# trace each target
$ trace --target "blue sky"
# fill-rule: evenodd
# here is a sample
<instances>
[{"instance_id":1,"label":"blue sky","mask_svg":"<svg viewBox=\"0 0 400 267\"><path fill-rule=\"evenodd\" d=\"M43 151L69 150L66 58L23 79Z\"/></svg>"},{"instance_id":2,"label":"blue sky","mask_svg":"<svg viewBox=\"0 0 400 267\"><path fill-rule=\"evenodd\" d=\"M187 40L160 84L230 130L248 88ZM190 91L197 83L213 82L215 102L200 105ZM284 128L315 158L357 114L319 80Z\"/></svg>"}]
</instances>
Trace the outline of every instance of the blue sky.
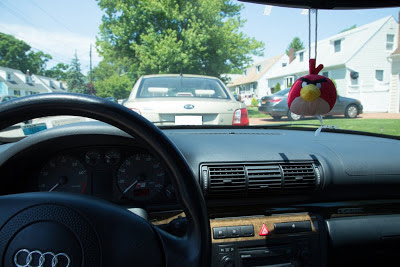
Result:
<instances>
[{"instance_id":1,"label":"blue sky","mask_svg":"<svg viewBox=\"0 0 400 267\"><path fill-rule=\"evenodd\" d=\"M76 50L82 65L83 72L86 73L89 68L89 50L90 44L94 44L101 20L102 13L95 0L0 0L0 32L11 34L25 41L35 49L39 49L52 55L54 59L49 63L49 67L60 62L66 63L70 62ZM263 15L265 6L257 4L245 3L235 1L233 2L243 4L244 8L241 13L242 18L248 20L242 30L245 34L265 43L264 58L268 58L285 52L286 47L295 36L299 36L307 48L308 44L308 16L300 14L302 9L273 7L269 16ZM390 8L390 9L347 11L329 11L319 10L318 15L318 40L323 39L338 33L338 32L355 24L360 26L387 16L394 16L397 20L400 8ZM93 64L96 65L101 59L93 48ZM256 62L262 58L255 58Z\"/></svg>"}]
</instances>

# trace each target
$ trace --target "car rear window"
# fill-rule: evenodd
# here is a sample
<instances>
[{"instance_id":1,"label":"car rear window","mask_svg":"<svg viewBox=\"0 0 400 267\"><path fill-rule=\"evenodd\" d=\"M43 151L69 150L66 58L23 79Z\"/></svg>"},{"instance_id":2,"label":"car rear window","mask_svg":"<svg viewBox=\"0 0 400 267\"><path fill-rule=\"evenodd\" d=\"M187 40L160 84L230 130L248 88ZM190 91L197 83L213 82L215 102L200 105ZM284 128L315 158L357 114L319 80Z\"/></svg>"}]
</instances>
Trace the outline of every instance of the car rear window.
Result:
<instances>
[{"instance_id":1,"label":"car rear window","mask_svg":"<svg viewBox=\"0 0 400 267\"><path fill-rule=\"evenodd\" d=\"M218 80L205 78L201 78L193 77L195 78L183 77L151 77L149 78L143 78L138 90L137 97L143 98L162 97L185 97L208 98L228 99L228 95L223 86Z\"/></svg>"},{"instance_id":2,"label":"car rear window","mask_svg":"<svg viewBox=\"0 0 400 267\"><path fill-rule=\"evenodd\" d=\"M274 94L276 95L280 95L278 96L284 95L288 93L289 93L290 89L290 88L283 90L276 93Z\"/></svg>"}]
</instances>

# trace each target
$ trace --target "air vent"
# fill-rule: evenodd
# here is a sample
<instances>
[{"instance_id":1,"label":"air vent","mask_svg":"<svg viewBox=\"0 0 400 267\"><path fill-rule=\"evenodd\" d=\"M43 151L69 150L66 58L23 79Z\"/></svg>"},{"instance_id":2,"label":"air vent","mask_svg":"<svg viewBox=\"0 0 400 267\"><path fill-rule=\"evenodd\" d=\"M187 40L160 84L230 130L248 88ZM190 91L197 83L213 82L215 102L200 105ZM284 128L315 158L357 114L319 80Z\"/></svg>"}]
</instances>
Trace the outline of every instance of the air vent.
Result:
<instances>
[{"instance_id":1,"label":"air vent","mask_svg":"<svg viewBox=\"0 0 400 267\"><path fill-rule=\"evenodd\" d=\"M315 189L316 185L316 177L313 164L311 163L300 163L296 164L283 164L281 165L283 173L284 181L284 191L289 192L311 191Z\"/></svg>"},{"instance_id":2,"label":"air vent","mask_svg":"<svg viewBox=\"0 0 400 267\"><path fill-rule=\"evenodd\" d=\"M233 196L237 195L246 196L269 195L274 194L295 194L314 191L321 182L321 173L318 168L318 164L314 162L283 162L247 163L239 164L237 163L205 164L201 166L201 181L204 194L208 197L217 196Z\"/></svg>"},{"instance_id":3,"label":"air vent","mask_svg":"<svg viewBox=\"0 0 400 267\"><path fill-rule=\"evenodd\" d=\"M278 164L274 165L268 165L250 166L246 166L247 173L248 179L248 194L268 193L277 192L281 191L282 179L281 171Z\"/></svg>"},{"instance_id":4,"label":"air vent","mask_svg":"<svg viewBox=\"0 0 400 267\"><path fill-rule=\"evenodd\" d=\"M243 166L209 166L208 169L209 191L210 195L233 194L233 195L242 194L245 192L246 180L244 168Z\"/></svg>"}]
</instances>

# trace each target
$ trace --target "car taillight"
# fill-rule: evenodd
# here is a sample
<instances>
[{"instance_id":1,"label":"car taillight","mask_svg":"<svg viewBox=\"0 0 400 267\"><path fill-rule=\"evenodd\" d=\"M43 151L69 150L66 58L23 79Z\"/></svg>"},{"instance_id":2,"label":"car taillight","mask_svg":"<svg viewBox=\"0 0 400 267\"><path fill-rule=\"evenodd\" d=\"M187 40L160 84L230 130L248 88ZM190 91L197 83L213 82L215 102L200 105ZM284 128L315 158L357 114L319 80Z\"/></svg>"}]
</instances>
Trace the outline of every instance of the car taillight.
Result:
<instances>
[{"instance_id":1,"label":"car taillight","mask_svg":"<svg viewBox=\"0 0 400 267\"><path fill-rule=\"evenodd\" d=\"M249 121L247 109L245 108L241 108L243 109L238 109L234 111L232 125L237 125L244 126L249 125Z\"/></svg>"},{"instance_id":2,"label":"car taillight","mask_svg":"<svg viewBox=\"0 0 400 267\"><path fill-rule=\"evenodd\" d=\"M268 101L272 103L278 103L282 101L282 99L269 99Z\"/></svg>"},{"instance_id":3,"label":"car taillight","mask_svg":"<svg viewBox=\"0 0 400 267\"><path fill-rule=\"evenodd\" d=\"M131 108L130 107L131 110L139 114L140 116L141 114L141 113L139 109Z\"/></svg>"}]
</instances>

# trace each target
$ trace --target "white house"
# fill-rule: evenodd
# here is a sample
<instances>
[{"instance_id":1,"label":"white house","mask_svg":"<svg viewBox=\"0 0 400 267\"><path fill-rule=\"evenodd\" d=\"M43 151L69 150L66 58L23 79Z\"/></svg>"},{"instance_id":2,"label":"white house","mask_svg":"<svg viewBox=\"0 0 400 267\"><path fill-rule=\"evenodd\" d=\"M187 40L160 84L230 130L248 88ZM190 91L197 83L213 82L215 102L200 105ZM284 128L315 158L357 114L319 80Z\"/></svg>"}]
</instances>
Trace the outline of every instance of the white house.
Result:
<instances>
[{"instance_id":1,"label":"white house","mask_svg":"<svg viewBox=\"0 0 400 267\"><path fill-rule=\"evenodd\" d=\"M397 47L398 33L399 26L394 17L390 16L348 31L343 32L317 42L317 64L323 64L324 68L320 74L335 80L338 92L341 95L359 99L362 103L366 112L388 112L391 94L389 92L392 66L389 57ZM309 50L305 50L297 51L295 60L285 67L268 71L266 78L269 83L268 87L272 87L279 82L282 86L281 89L289 87L298 78L307 74L309 70L308 63ZM312 53L316 49L312 45L311 49Z\"/></svg>"},{"instance_id":2,"label":"white house","mask_svg":"<svg viewBox=\"0 0 400 267\"><path fill-rule=\"evenodd\" d=\"M5 67L0 67L0 95L4 95L25 96L29 95L42 93L61 92L66 92L66 85L52 78L42 76L34 75L30 75L28 71L27 74L22 73L21 71Z\"/></svg>"},{"instance_id":3,"label":"white house","mask_svg":"<svg viewBox=\"0 0 400 267\"><path fill-rule=\"evenodd\" d=\"M289 58L286 54L282 54L272 58L261 61L256 63L250 67L244 70L243 74L233 80L228 86L230 89L245 98L252 98L254 97L259 98L259 97L271 94L271 88L268 84L268 80L266 79L266 75L271 71L275 69L280 69L288 64Z\"/></svg>"},{"instance_id":4,"label":"white house","mask_svg":"<svg viewBox=\"0 0 400 267\"><path fill-rule=\"evenodd\" d=\"M400 28L399 26L398 40L397 45L397 49L390 55L391 67L390 88L389 91L390 97L389 108L389 112L392 113L399 113L400 111ZM400 19L400 11L399 13L399 21Z\"/></svg>"},{"instance_id":5,"label":"white house","mask_svg":"<svg viewBox=\"0 0 400 267\"><path fill-rule=\"evenodd\" d=\"M65 82L61 81L57 81L56 79L38 75L32 75L33 79L38 83L43 84L41 85L45 86L48 91L48 92L59 93L63 93L67 92L67 86Z\"/></svg>"}]
</instances>

